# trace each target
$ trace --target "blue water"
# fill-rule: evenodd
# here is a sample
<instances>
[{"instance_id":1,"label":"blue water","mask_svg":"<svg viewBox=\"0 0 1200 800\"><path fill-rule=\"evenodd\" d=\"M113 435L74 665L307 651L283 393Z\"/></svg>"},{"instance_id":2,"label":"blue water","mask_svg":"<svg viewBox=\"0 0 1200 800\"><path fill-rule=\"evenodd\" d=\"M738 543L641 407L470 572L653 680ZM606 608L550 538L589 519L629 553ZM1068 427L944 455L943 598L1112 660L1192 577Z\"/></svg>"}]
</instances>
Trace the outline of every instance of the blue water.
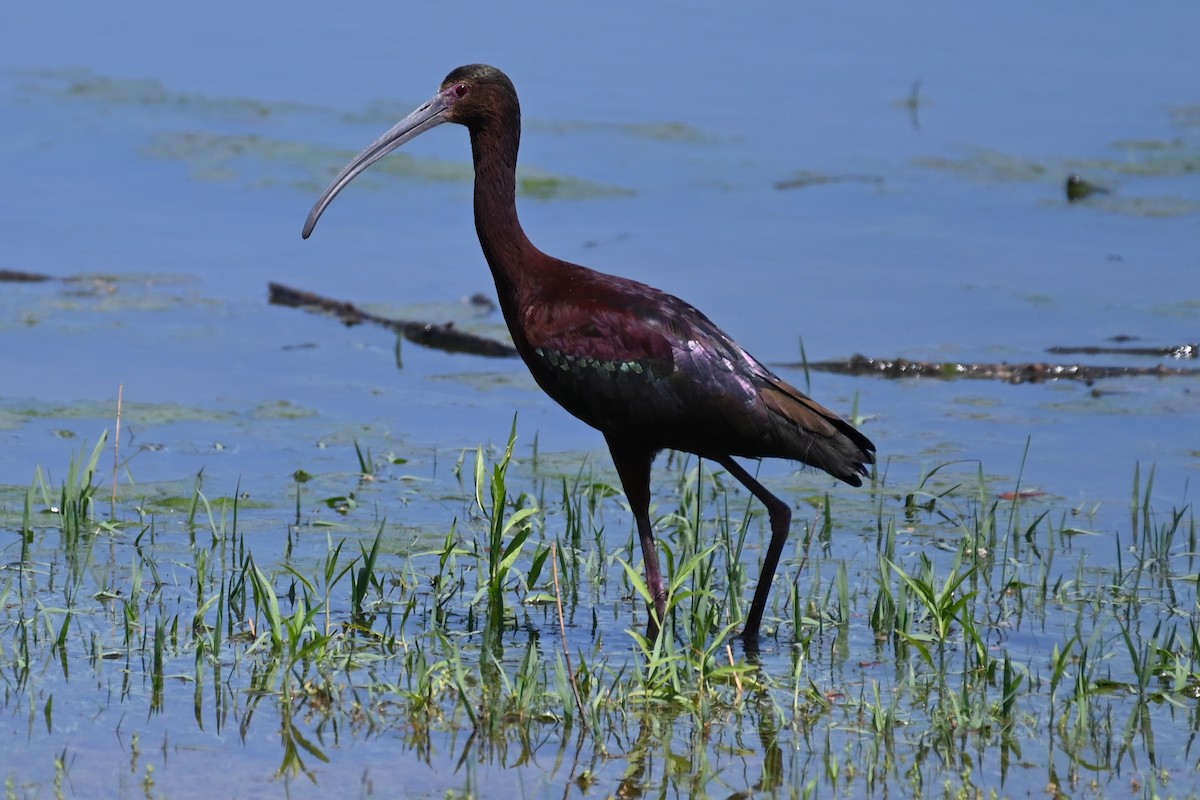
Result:
<instances>
[{"instance_id":1,"label":"blue water","mask_svg":"<svg viewBox=\"0 0 1200 800\"><path fill-rule=\"evenodd\" d=\"M337 198L307 243L299 230L318 191L347 158L434 91L450 68L477 60L501 66L519 87L525 118L522 164L628 191L592 200L521 201L528 234L547 253L654 284L690 300L768 363L816 359L868 356L1017 362L1049 359L1042 349L1137 335L1146 346L1196 341L1200 330L1200 87L1200 5L1179 1L1143 9L1115 3L1057 3L1028 11L935 4L796 5L607 4L593 7L365 3L352 6L212 3L189 7L26 4L0 12L0 269L117 277L115 284L0 284L0 485L27 485L35 464L66 464L67 454L113 424L118 386L124 386L127 434L148 445L132 469L144 480L181 480L203 469L210 480L281 487L295 468L347 467L346 445L358 435L451 450L504 440L516 409L526 446L536 433L542 451L599 451L602 439L543 398L518 362L445 355L405 344L399 371L389 334L266 305L266 283L273 280L391 313L470 318L459 300L492 286L474 237L469 184L366 175ZM1155 497L1167 507L1187 502L1200 457L1200 384L1193 379L1103 381L1099 398L1077 384L904 383L813 374L812 393L843 413L856 404L894 477L909 478L948 459L980 459L989 474L1015 479L1030 440L1024 483L1073 501L1127 502L1134 464L1156 465ZM470 165L466 132L444 126L404 148L410 157ZM1080 207L1065 203L1062 181L1077 168L1115 193ZM868 178L780 191L774 185L803 173ZM1132 167L1164 152L1192 165L1141 173ZM169 421L138 411L139 404L193 409ZM685 137L647 135L664 123L683 126ZM282 402L305 412L293 420L271 412ZM919 80L918 109L904 105Z\"/></svg>"},{"instance_id":2,"label":"blue water","mask_svg":"<svg viewBox=\"0 0 1200 800\"><path fill-rule=\"evenodd\" d=\"M493 291L472 231L469 185L366 176L338 199L307 243L298 230L317 192L346 158L433 91L449 68L470 60L496 63L515 79L526 113L522 163L630 192L591 201L522 201L523 222L546 252L663 287L695 303L765 361L820 359L853 355L962 360L1041 361L1049 344L1102 344L1109 335L1133 335L1148 345L1195 341L1200 302L1194 279L1200 196L1195 49L1188 33L1200 10L1181 2L1147 15L1081 2L1030 13L945 7L830 9L777 6L748 14L727 7L609 7L591 13L533 4L521 9L365 6L346 14L284 5L74 9L67 22L50 6L7 11L0 53L0 162L7 184L0 221L4 267L65 276L96 273L134 277L104 304L92 297L63 301L60 287L7 284L0 297L2 399L43 404L114 403L119 383L131 402L176 403L239 413L281 400L298 403L327 424L385 423L426 444L465 445L502 438L514 407L552 450L596 449L601 440L541 397L519 364L404 349L404 370L396 371L389 336L364 327L351 330L262 302L270 279L398 314L429 303L440 320L466 295ZM924 448L1002 468L1028 435L1064 494L1106 490L1139 460L1159 463L1173 503L1195 463L1196 406L1193 381L1112 381L1119 394L1091 403L1082 386L897 385L818 374L811 388L822 401L845 411L856 396L883 455L928 466ZM1147 157L1129 142L1150 142L1191 155L1191 171L1145 176L1095 168L1087 176L1114 188L1122 201L1176 199L1171 217L1066 204L1061 185L1074 163L1128 164ZM35 421L9 430L0 481L20 484L56 441ZM465 131L442 128L404 148L410 156L469 164ZM231 474L273 472L282 434L263 440L254 462L229 465ZM979 166L996 160L1040 164L1045 173L1023 181ZM799 172L879 178L777 190ZM268 153L231 154L205 140L252 136ZM945 409L982 403L993 412L966 426ZM654 138L637 126L684 125L687 138ZM438 380L471 372L497 376L497 381ZM203 459L164 468L186 474L208 465ZM903 103L919 80L916 116ZM952 169L930 167L929 158L964 164Z\"/></svg>"}]
</instances>

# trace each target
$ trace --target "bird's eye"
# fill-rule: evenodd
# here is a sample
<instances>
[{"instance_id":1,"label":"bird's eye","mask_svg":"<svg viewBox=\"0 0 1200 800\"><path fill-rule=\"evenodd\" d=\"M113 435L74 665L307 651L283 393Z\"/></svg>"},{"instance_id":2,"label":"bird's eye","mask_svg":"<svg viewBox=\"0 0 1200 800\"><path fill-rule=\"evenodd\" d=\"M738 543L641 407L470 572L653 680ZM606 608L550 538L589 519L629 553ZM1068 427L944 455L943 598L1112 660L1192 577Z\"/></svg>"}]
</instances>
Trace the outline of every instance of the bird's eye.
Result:
<instances>
[{"instance_id":1,"label":"bird's eye","mask_svg":"<svg viewBox=\"0 0 1200 800\"><path fill-rule=\"evenodd\" d=\"M459 83L454 86L452 90L455 97L460 98L464 97L468 93L469 89L465 83Z\"/></svg>"}]
</instances>

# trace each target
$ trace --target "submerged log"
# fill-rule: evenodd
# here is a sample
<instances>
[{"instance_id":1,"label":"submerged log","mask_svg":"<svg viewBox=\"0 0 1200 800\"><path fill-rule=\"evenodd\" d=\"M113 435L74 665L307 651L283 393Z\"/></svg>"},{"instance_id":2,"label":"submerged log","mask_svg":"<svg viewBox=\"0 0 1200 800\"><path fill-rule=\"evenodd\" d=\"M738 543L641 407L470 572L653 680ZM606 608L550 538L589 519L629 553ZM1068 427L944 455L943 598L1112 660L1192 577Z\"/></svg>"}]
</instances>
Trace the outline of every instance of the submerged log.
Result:
<instances>
[{"instance_id":1,"label":"submerged log","mask_svg":"<svg viewBox=\"0 0 1200 800\"><path fill-rule=\"evenodd\" d=\"M1161 347L1066 346L1058 346L1047 348L1047 352L1058 354L1084 354L1088 355L1103 354L1117 354L1156 357L1163 357L1183 360L1200 358L1200 344L1195 343Z\"/></svg>"},{"instance_id":2,"label":"submerged log","mask_svg":"<svg viewBox=\"0 0 1200 800\"><path fill-rule=\"evenodd\" d=\"M42 282L54 280L53 276L30 272L16 270L0 269L0 282L16 282L25 283Z\"/></svg>"},{"instance_id":3,"label":"submerged log","mask_svg":"<svg viewBox=\"0 0 1200 800\"><path fill-rule=\"evenodd\" d=\"M373 314L347 302L335 300L272 282L269 285L269 303L330 314L349 326L365 323L380 325L417 344L453 353L464 353L492 357L514 357L517 351L508 343L458 330L452 322L442 323L393 319Z\"/></svg>"},{"instance_id":4,"label":"submerged log","mask_svg":"<svg viewBox=\"0 0 1200 800\"><path fill-rule=\"evenodd\" d=\"M1089 384L1103 378L1145 376L1157 377L1176 376L1189 376L1200 377L1200 368L1170 367L1160 364L1147 367L1123 366L1096 366L1080 364L1059 364L1043 362L1011 364L1006 362L967 364L952 362L914 361L906 359L879 359L857 354L846 361L834 361L787 363L778 366L851 375L874 375L890 378L926 377L944 379L982 379L999 380L1011 383L1037 383L1056 380L1076 380Z\"/></svg>"}]
</instances>

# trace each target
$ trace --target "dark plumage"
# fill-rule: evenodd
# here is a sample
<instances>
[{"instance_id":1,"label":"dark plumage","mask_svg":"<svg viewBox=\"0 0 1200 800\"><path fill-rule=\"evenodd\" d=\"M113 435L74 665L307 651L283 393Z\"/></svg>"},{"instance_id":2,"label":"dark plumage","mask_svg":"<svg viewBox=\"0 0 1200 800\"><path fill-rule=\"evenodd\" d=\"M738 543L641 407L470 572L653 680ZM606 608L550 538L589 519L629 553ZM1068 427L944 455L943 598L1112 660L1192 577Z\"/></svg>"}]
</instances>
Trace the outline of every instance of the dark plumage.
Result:
<instances>
[{"instance_id":1,"label":"dark plumage","mask_svg":"<svg viewBox=\"0 0 1200 800\"><path fill-rule=\"evenodd\" d=\"M637 524L650 589L655 601L648 632L655 637L665 610L666 595L649 518L651 462L662 449L684 450L719 463L767 506L773 532L742 637L756 643L770 587L790 526L790 509L744 470L732 456L789 458L823 470L856 487L874 459L874 445L849 424L771 372L691 305L653 287L558 260L538 250L525 235L517 216L514 191L521 116L516 92L509 78L493 66L469 65L450 72L436 95L378 139L342 170L311 210L302 233L306 239L329 203L352 179L385 154L428 129L445 122L460 123L469 129L476 175L474 201L477 232L513 342L540 387L566 410L604 433Z\"/></svg>"}]
</instances>

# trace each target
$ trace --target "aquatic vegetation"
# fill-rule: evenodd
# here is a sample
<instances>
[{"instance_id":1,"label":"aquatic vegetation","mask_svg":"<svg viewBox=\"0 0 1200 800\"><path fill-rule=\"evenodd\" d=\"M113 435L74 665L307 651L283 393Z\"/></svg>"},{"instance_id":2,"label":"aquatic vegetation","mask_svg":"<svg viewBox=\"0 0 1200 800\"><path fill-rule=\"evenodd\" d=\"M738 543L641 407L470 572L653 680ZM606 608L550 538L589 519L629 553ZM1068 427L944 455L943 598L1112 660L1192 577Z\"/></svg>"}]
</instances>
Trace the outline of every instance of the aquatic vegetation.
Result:
<instances>
[{"instance_id":1,"label":"aquatic vegetation","mask_svg":"<svg viewBox=\"0 0 1200 800\"><path fill-rule=\"evenodd\" d=\"M1098 178L1104 189L1085 193L1073 192L1069 182L1066 193L1056 192L1065 201L1135 217L1173 217L1200 212L1200 205L1185 192L1180 196L1162 192L1163 181L1192 178L1200 167L1200 154L1195 143L1184 139L1167 140L1129 140L1113 142L1110 148L1116 156L1031 158L986 148L972 148L962 157L932 156L917 158L914 165L986 184L1045 181L1056 183L1081 175ZM1148 184L1156 180L1150 193L1129 187L1108 189L1108 184L1141 182Z\"/></svg>"},{"instance_id":2,"label":"aquatic vegetation","mask_svg":"<svg viewBox=\"0 0 1200 800\"><path fill-rule=\"evenodd\" d=\"M503 449L464 452L454 472L462 493L444 529L413 534L388 519L373 491L407 469L403 458L373 458L365 441L346 446L348 470L363 482L335 526L310 518L313 476L297 477L294 519L284 502L245 504L241 486L213 499L200 476L178 502L148 501L124 484L112 509L96 501L106 437L80 449L56 487L39 467L27 491L0 494L0 521L21 536L0 578L0 677L6 714L31 720L23 758L4 767L9 785L47 792L94 768L94 755L60 738L85 716L96 731L123 731L131 774L161 790L195 774L204 757L183 748L159 760L144 745L157 739L201 743L227 759L272 757L277 781L300 775L320 787L368 762L375 779L390 779L381 762L431 766L416 785L471 794L511 773L523 775L523 794L541 796L568 783L610 794L651 792L704 796L746 792L870 794L893 784L915 794L990 786L1002 794L1126 783L1129 763L1148 785L1165 786L1196 767L1186 749L1200 695L1200 628L1195 624L1197 527L1190 505L1162 512L1150 507L1154 470L1135 467L1126 527L1113 530L1096 509L1068 508L1020 485L996 487L978 465L943 463L906 488L877 479L869 498L814 495L794 526L795 553L785 559L764 630L768 647L748 661L736 639L765 527L756 508L726 475L674 456L656 517L670 589L667 635L649 642L629 620L631 605L646 613L637 546L612 481L586 465L559 474L545 453L518 459L516 426ZM214 785L234 787L244 767L234 767Z\"/></svg>"}]
</instances>

